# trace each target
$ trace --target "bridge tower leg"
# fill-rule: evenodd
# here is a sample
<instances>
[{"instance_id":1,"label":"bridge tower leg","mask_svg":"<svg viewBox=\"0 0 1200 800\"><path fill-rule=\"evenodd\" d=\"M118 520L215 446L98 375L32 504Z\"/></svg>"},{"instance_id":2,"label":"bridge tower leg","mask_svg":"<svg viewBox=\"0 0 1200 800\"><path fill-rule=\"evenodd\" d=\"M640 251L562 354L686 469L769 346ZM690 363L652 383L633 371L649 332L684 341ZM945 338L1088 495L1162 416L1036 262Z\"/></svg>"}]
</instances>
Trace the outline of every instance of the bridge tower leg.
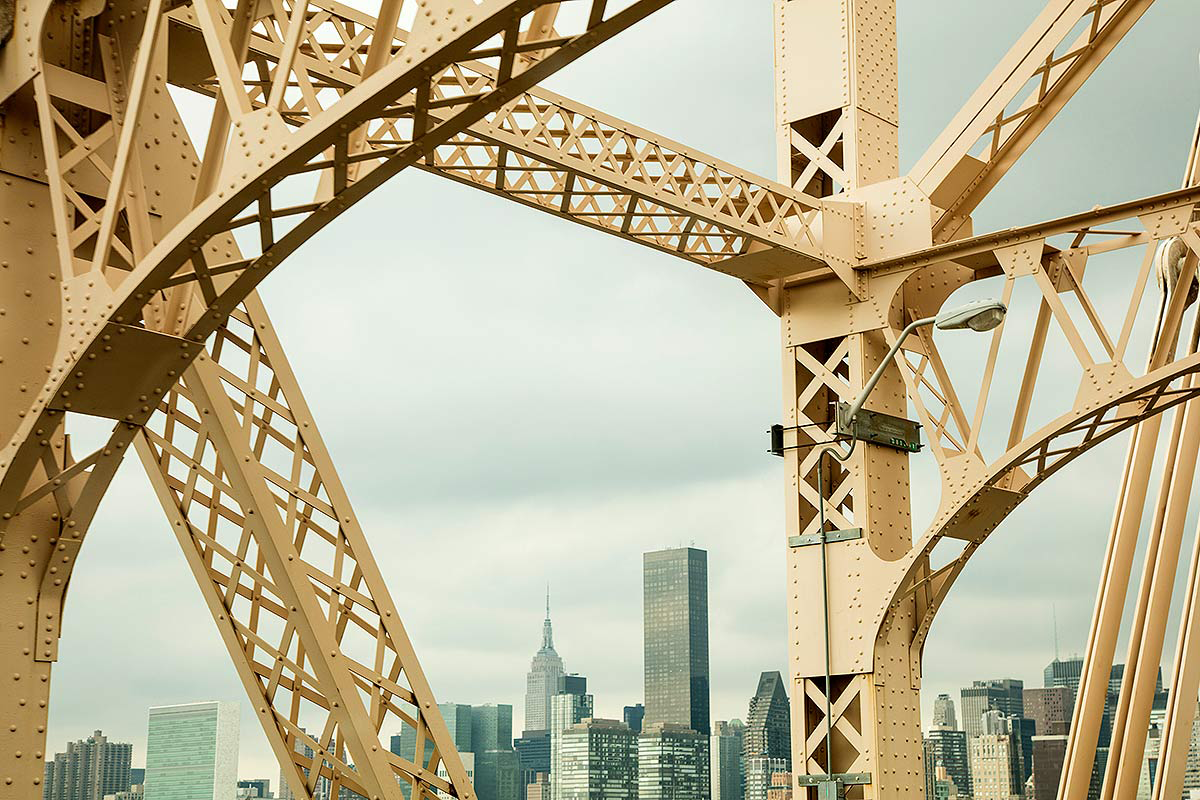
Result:
<instances>
[{"instance_id":1,"label":"bridge tower leg","mask_svg":"<svg viewBox=\"0 0 1200 800\"><path fill-rule=\"evenodd\" d=\"M860 441L845 466L827 457L817 464L818 445L831 440L835 401L850 402L887 351L891 328L902 321L901 304L892 302L897 286L873 286L856 279L827 278L776 289L782 319L787 490L787 589L794 787L797 797L841 796L812 785L826 774L842 775L846 798L918 798L923 790L919 712L919 663L909 661L914 613L893 614L895 634L875 641L882 569L911 548L908 453ZM871 186L887 182L889 195L899 190L897 64L894 0L777 0L775 7L777 141L780 181L831 201L826 207L826 241L837 239L836 219L847 234L850 276L854 257L865 257L867 214L876 212ZM867 408L904 417L907 404L902 376L893 366L873 392ZM827 520L824 531L861 529L861 538L819 544L818 467ZM828 579L831 684L827 693L822 569Z\"/></svg>"},{"instance_id":2,"label":"bridge tower leg","mask_svg":"<svg viewBox=\"0 0 1200 800\"><path fill-rule=\"evenodd\" d=\"M58 643L66 590L89 523L135 429L119 424L108 445L77 461L64 427L64 413L47 415L48 425L32 432L40 439L41 455L19 495L0 512L0 662L0 797L34 797L42 794L51 669L58 656ZM36 132L38 125L31 93L24 92L8 102L2 124L6 146L0 144L0 266L0 441L14 435L51 370L63 321L51 201L39 152L11 143Z\"/></svg>"}]
</instances>

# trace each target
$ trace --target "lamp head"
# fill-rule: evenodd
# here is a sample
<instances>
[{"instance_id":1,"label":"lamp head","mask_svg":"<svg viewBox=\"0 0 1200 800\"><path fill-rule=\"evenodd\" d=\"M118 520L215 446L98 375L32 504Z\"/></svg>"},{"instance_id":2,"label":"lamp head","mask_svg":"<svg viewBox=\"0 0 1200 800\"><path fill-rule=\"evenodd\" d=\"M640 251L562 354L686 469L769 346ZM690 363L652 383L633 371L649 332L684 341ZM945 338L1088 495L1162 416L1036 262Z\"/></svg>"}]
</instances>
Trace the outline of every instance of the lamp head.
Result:
<instances>
[{"instance_id":1,"label":"lamp head","mask_svg":"<svg viewBox=\"0 0 1200 800\"><path fill-rule=\"evenodd\" d=\"M1007 310L1005 304L993 299L985 299L971 302L957 308L939 313L935 319L935 325L938 329L949 330L969 328L981 332L990 330L998 326L1004 319Z\"/></svg>"}]
</instances>

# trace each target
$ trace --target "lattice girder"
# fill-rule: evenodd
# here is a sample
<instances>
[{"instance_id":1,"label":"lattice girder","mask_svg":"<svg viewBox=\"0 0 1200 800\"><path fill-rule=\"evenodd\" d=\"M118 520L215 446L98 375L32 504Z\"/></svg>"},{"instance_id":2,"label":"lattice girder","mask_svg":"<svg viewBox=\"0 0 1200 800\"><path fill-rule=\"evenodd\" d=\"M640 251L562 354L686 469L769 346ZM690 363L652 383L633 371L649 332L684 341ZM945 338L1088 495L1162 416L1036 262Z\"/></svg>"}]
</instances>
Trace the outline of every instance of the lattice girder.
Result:
<instances>
[{"instance_id":1,"label":"lattice girder","mask_svg":"<svg viewBox=\"0 0 1200 800\"><path fill-rule=\"evenodd\" d=\"M162 404L136 443L145 465L280 760L298 767L289 776L297 792L312 791L319 776L367 796L399 796L398 780L421 792L469 797L469 783L387 590L261 303L252 295L213 339L207 355L201 357ZM420 735L420 765L388 751L380 739L407 726ZM436 777L439 762L444 761L451 783ZM304 746L317 754L310 761L301 757Z\"/></svg>"},{"instance_id":2,"label":"lattice girder","mask_svg":"<svg viewBox=\"0 0 1200 800\"><path fill-rule=\"evenodd\" d=\"M414 166L765 286L773 278L825 267L816 220L820 213L821 201L538 87L529 91L438 148ZM343 48L309 46L293 57L292 97L280 113L289 124L302 124L361 81L361 59L375 20L336 2L308 5L324 24L339 32ZM279 4L275 21L250 36L249 53L274 81L283 51L281 24L288 17L286 4ZM212 94L212 82L180 48L175 84ZM200 26L184 8L171 13L173 23L194 37ZM474 64L471 75L494 81L494 70ZM269 98L252 93L252 104L259 107ZM390 142L368 138L366 145L381 148ZM408 34L398 30L397 46ZM764 253L756 258L737 258L752 253ZM352 25L358 37L345 33Z\"/></svg>"}]
</instances>

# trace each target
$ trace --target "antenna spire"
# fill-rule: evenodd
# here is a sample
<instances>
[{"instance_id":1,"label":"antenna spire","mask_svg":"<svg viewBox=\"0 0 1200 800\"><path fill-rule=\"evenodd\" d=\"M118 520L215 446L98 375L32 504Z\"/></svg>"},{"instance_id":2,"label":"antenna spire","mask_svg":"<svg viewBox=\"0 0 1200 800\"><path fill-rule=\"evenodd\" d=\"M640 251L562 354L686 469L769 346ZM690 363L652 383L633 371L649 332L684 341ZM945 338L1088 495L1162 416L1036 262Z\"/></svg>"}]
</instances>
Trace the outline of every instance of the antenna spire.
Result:
<instances>
[{"instance_id":1,"label":"antenna spire","mask_svg":"<svg viewBox=\"0 0 1200 800\"><path fill-rule=\"evenodd\" d=\"M549 584L547 584L546 603L546 616L543 625L542 650L553 650L552 624L550 618L549 593Z\"/></svg>"}]
</instances>

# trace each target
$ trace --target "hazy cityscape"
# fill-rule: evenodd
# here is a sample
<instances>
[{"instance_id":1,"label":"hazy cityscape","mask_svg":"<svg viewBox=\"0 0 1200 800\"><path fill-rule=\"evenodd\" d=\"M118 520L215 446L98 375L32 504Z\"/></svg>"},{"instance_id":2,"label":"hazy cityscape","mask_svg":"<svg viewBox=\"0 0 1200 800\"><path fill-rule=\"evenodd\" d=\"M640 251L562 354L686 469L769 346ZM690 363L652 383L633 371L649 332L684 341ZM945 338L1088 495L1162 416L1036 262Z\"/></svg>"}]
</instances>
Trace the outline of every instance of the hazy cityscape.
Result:
<instances>
[{"instance_id":1,"label":"hazy cityscape","mask_svg":"<svg viewBox=\"0 0 1200 800\"><path fill-rule=\"evenodd\" d=\"M707 552L691 546L643 554L643 639L644 699L624 706L621 720L598 717L587 676L570 671L555 647L549 589L539 644L526 676L523 725L514 728L512 703L439 703L439 709L480 800L791 800L793 793L790 703L782 670L761 670L743 719L710 720ZM1009 677L977 679L955 692L938 692L924 738L925 791L929 800L1052 800L1057 797L1083 658L1055 656L1045 667L1040 688ZM132 766L132 744L111 740L100 730L67 746L46 763L43 800L229 800L295 797L285 775L245 776L238 773L239 714L237 703L223 700L150 707L145 767ZM1122 679L1123 664L1113 666L1088 798L1099 799ZM1137 797L1149 799L1158 761L1157 742L1169 698L1159 673ZM1200 798L1200 723L1193 728L1184 798ZM415 762L417 731L407 726L390 736L390 751ZM343 787L334 799L328 779L318 775L308 782L316 800L357 800L361 796ZM305 760L315 760L312 748L296 747Z\"/></svg>"}]
</instances>

